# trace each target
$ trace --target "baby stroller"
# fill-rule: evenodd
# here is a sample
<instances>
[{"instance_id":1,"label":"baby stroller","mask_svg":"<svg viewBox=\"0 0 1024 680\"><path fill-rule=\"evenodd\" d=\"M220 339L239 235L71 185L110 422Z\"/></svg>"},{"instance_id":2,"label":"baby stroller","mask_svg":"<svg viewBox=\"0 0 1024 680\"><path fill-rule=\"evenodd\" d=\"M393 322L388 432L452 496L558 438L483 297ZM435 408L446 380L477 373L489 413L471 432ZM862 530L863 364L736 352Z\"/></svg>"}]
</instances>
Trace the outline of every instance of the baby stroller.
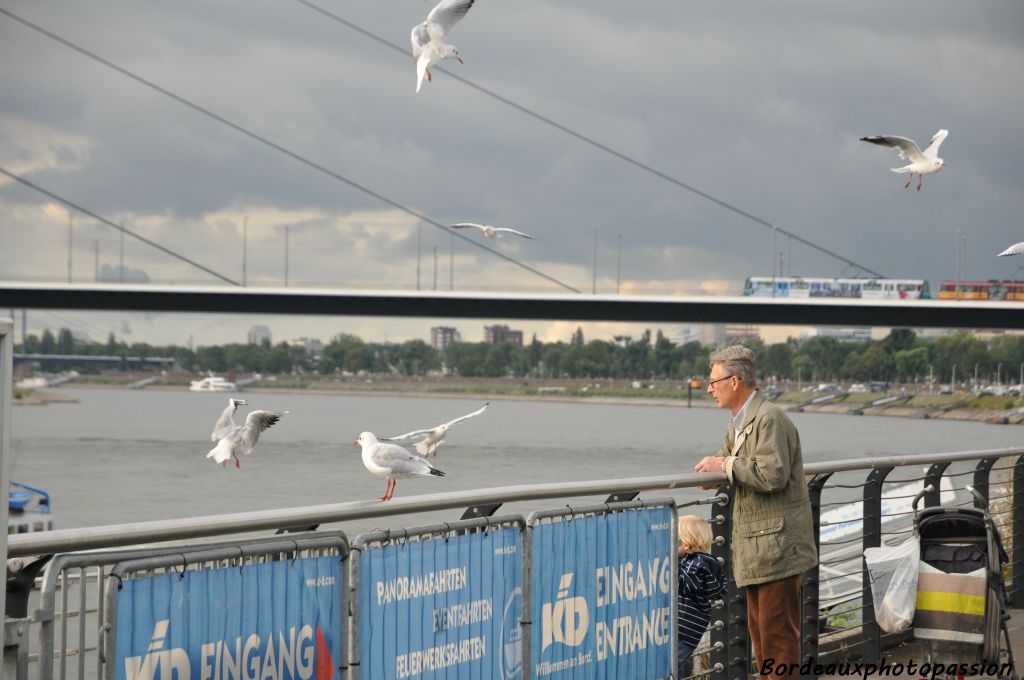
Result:
<instances>
[{"instance_id":1,"label":"baby stroller","mask_svg":"<svg viewBox=\"0 0 1024 680\"><path fill-rule=\"evenodd\" d=\"M1009 669L1009 677L1020 680L1015 666L1006 623L1009 618L1002 567L1008 560L997 530L988 512L986 499L973 486L966 489L975 497L977 508L937 506L918 511L917 506L925 491L918 494L912 502L915 530L920 538L921 551L916 610L913 622L915 638L927 642L930 664L967 665L967 674L1003 674ZM999 666L1001 671L988 672ZM957 675L964 675L962 666Z\"/></svg>"}]
</instances>

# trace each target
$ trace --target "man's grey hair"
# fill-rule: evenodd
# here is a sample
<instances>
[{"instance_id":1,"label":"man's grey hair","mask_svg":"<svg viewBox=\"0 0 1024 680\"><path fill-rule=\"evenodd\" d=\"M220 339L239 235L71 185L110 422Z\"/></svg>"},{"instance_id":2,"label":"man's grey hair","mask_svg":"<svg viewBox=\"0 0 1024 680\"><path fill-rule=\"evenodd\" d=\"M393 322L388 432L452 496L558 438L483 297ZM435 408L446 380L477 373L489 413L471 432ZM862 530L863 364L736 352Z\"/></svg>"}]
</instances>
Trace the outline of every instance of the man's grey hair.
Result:
<instances>
[{"instance_id":1,"label":"man's grey hair","mask_svg":"<svg viewBox=\"0 0 1024 680\"><path fill-rule=\"evenodd\" d=\"M743 345L732 345L710 355L710 365L720 364L726 375L736 375L744 384L752 388L756 387L756 376L757 372L756 357L753 351Z\"/></svg>"}]
</instances>

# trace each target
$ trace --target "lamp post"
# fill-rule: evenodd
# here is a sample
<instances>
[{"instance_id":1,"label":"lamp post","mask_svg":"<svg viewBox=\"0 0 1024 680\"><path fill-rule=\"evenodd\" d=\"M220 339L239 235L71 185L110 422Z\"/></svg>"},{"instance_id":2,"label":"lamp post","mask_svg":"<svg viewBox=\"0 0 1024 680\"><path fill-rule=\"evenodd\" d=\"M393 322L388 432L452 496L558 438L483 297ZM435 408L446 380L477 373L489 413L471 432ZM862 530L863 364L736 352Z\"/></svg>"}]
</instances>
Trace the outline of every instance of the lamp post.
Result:
<instances>
[{"instance_id":1,"label":"lamp post","mask_svg":"<svg viewBox=\"0 0 1024 680\"><path fill-rule=\"evenodd\" d=\"M956 368L957 364L953 362L952 366L951 387L951 391L956 391Z\"/></svg>"},{"instance_id":2,"label":"lamp post","mask_svg":"<svg viewBox=\"0 0 1024 680\"><path fill-rule=\"evenodd\" d=\"M978 368L979 364L977 362L974 367L974 377L973 381L974 387L976 390L978 386Z\"/></svg>"},{"instance_id":3,"label":"lamp post","mask_svg":"<svg viewBox=\"0 0 1024 680\"><path fill-rule=\"evenodd\" d=\"M1002 363L1000 362L997 366L997 376L996 383L997 385L1001 385L1001 369Z\"/></svg>"}]
</instances>

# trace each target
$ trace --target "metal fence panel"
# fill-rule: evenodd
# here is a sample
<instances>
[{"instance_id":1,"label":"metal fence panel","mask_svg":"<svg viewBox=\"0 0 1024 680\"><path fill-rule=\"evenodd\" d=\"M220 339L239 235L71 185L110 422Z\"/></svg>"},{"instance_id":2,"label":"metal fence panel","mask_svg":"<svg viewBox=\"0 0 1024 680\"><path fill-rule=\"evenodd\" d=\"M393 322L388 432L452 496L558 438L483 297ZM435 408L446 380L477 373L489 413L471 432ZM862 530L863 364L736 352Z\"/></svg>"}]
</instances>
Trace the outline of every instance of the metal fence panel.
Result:
<instances>
[{"instance_id":1,"label":"metal fence panel","mask_svg":"<svg viewBox=\"0 0 1024 680\"><path fill-rule=\"evenodd\" d=\"M149 680L177 678L308 680L329 680L340 677L345 668L344 609L347 594L346 565L348 546L342 534L302 540L277 540L245 549L235 547L189 552L121 563L111 570L107 604L110 622L105 644L109 654L104 675L111 680Z\"/></svg>"},{"instance_id":2,"label":"metal fence panel","mask_svg":"<svg viewBox=\"0 0 1024 680\"><path fill-rule=\"evenodd\" d=\"M362 677L389 680L405 677L514 680L521 677L522 530L525 524L521 516L494 518L483 518L394 532L376 532L359 536L352 548L360 553L351 568L358 569L358 606L352 623L358 630L358 670Z\"/></svg>"},{"instance_id":3,"label":"metal fence panel","mask_svg":"<svg viewBox=\"0 0 1024 680\"><path fill-rule=\"evenodd\" d=\"M674 500L628 502L531 514L527 539L532 547L530 655L528 659L531 678L603 678L619 680L663 678L675 675L677 558L676 549L676 510Z\"/></svg>"}]
</instances>

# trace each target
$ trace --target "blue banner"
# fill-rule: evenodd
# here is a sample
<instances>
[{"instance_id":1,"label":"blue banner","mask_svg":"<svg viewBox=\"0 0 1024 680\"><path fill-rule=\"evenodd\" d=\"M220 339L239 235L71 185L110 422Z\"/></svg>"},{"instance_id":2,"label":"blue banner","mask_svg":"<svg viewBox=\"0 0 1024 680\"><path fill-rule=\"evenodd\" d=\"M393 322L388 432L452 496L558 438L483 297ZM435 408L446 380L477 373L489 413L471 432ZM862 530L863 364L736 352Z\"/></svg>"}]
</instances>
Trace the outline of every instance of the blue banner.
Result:
<instances>
[{"instance_id":1,"label":"blue banner","mask_svg":"<svg viewBox=\"0 0 1024 680\"><path fill-rule=\"evenodd\" d=\"M672 543L672 511L669 506L554 521L533 526L531 660L534 678L592 678L620 680L667 677L672 670L671 647L676 625L671 619L672 582L676 574L676 552Z\"/></svg>"},{"instance_id":2,"label":"blue banner","mask_svg":"<svg viewBox=\"0 0 1024 680\"><path fill-rule=\"evenodd\" d=\"M360 557L360 660L362 677L374 680L408 678L438 679L443 678L513 680L521 677L521 532L515 527L427 540L393 543L385 546L364 548Z\"/></svg>"},{"instance_id":3,"label":"blue banner","mask_svg":"<svg viewBox=\"0 0 1024 680\"><path fill-rule=\"evenodd\" d=\"M176 572L138 579L126 579L117 599L115 678L121 680L329 680L340 677L342 628L341 561L337 556L278 561L212 570Z\"/></svg>"}]
</instances>

